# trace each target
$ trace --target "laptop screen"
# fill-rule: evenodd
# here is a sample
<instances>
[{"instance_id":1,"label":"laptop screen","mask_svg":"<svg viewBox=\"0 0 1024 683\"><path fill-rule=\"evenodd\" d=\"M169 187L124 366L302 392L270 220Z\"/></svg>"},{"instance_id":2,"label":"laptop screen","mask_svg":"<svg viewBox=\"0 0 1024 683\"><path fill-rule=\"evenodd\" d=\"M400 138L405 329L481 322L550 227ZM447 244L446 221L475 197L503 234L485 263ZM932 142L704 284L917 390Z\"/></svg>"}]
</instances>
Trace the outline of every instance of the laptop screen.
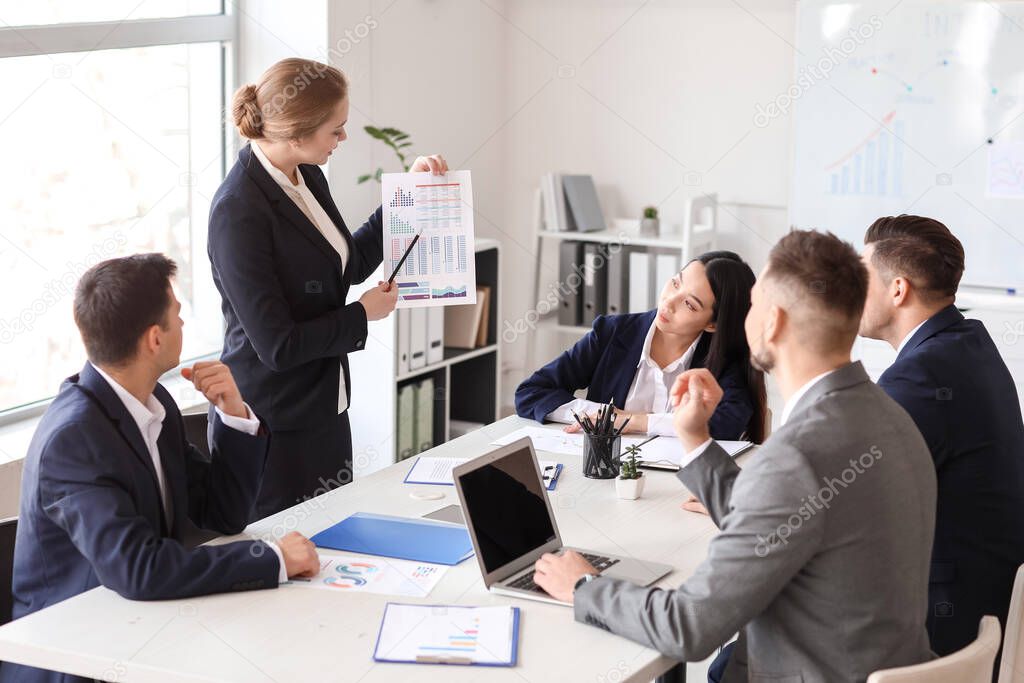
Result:
<instances>
[{"instance_id":1,"label":"laptop screen","mask_svg":"<svg viewBox=\"0 0 1024 683\"><path fill-rule=\"evenodd\" d=\"M555 533L544 497L546 493L536 470L530 447L517 450L460 477L466 515L472 522L485 572L489 573L553 540Z\"/></svg>"}]
</instances>

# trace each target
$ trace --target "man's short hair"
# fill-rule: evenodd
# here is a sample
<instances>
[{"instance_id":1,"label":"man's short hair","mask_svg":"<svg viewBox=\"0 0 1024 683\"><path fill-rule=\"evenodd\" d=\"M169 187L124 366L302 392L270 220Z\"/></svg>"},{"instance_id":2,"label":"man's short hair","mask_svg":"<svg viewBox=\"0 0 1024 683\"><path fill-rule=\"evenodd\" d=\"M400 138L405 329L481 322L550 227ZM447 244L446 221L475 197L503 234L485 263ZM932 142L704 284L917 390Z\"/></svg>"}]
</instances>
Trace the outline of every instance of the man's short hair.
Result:
<instances>
[{"instance_id":1,"label":"man's short hair","mask_svg":"<svg viewBox=\"0 0 1024 683\"><path fill-rule=\"evenodd\" d=\"M89 360L96 364L121 365L131 360L136 354L138 341L144 332L154 324L165 325L172 299L169 292L170 280L176 273L176 263L160 253L148 253L107 260L92 267L81 277L76 288L73 308L75 321L80 331Z\"/></svg>"},{"instance_id":2,"label":"man's short hair","mask_svg":"<svg viewBox=\"0 0 1024 683\"><path fill-rule=\"evenodd\" d=\"M779 241L770 252L765 277L771 285L777 285L782 291L786 303L785 308L793 320L799 336L814 352L827 352L849 349L856 337L867 294L868 273L854 248L833 234L807 230L793 230Z\"/></svg>"},{"instance_id":3,"label":"man's short hair","mask_svg":"<svg viewBox=\"0 0 1024 683\"><path fill-rule=\"evenodd\" d=\"M925 302L932 303L955 297L965 266L965 253L961 243L943 223L931 218L905 214L878 218L867 230L864 240L865 244L874 244L874 251L871 261L888 280L898 276L907 278Z\"/></svg>"}]
</instances>

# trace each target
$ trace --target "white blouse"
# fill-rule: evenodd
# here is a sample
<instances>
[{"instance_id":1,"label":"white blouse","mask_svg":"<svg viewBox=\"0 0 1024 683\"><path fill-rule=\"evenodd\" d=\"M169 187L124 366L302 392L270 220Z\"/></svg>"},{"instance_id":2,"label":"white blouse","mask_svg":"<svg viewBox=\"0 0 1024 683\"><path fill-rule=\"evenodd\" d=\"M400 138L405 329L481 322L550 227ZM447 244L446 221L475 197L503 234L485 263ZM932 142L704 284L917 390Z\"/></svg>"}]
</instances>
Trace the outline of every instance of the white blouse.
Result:
<instances>
[{"instance_id":1,"label":"white blouse","mask_svg":"<svg viewBox=\"0 0 1024 683\"><path fill-rule=\"evenodd\" d=\"M677 377L690 368L697 345L702 335L698 336L683 355L662 368L651 358L650 351L656 323L652 323L645 339L635 375L622 409L630 413L648 413L648 435L675 436L672 421L673 414L669 393ZM547 420L569 424L576 422L571 411L581 414L595 412L603 404L583 399L575 399L558 407L546 416Z\"/></svg>"}]
</instances>

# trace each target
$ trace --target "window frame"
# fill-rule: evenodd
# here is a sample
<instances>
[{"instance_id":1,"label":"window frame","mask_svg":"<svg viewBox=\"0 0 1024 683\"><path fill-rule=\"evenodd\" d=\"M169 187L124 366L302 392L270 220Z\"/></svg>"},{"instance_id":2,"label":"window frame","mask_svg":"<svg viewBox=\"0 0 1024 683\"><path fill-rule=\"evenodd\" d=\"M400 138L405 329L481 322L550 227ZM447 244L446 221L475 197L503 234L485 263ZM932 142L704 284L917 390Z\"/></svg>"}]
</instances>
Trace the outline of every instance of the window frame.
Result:
<instances>
[{"instance_id":1,"label":"window frame","mask_svg":"<svg viewBox=\"0 0 1024 683\"><path fill-rule=\"evenodd\" d=\"M236 85L240 55L239 34L239 12L232 11L233 1L223 1L220 14L198 15L178 17L29 26L9 26L0 19L0 58L20 57L197 43L219 43L221 47L221 105L224 112ZM44 414L54 397L0 410L0 428L35 419ZM199 360L217 359L221 351L217 349L193 358L182 359L179 366L160 377L161 383L182 381L179 370ZM226 175L234 144L225 117L221 122L221 141L222 153L221 176Z\"/></svg>"}]
</instances>

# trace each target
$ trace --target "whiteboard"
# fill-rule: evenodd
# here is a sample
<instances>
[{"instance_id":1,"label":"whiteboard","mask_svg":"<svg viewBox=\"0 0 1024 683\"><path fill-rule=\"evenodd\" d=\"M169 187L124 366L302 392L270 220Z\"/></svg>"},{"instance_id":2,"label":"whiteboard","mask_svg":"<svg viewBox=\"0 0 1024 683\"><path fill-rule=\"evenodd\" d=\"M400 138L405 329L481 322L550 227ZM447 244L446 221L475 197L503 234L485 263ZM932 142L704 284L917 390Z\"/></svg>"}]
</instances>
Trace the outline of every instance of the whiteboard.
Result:
<instances>
[{"instance_id":1,"label":"whiteboard","mask_svg":"<svg viewBox=\"0 0 1024 683\"><path fill-rule=\"evenodd\" d=\"M787 109L793 109L794 165L790 220L795 227L830 230L861 248L865 229L879 216L907 213L929 216L944 222L964 244L966 256L965 284L1019 288L1024 286L1024 2L930 2L926 0L875 0L845 4L808 0L799 3L796 41L797 61L794 85L771 101L758 104L755 126L781 125Z\"/></svg>"}]
</instances>

